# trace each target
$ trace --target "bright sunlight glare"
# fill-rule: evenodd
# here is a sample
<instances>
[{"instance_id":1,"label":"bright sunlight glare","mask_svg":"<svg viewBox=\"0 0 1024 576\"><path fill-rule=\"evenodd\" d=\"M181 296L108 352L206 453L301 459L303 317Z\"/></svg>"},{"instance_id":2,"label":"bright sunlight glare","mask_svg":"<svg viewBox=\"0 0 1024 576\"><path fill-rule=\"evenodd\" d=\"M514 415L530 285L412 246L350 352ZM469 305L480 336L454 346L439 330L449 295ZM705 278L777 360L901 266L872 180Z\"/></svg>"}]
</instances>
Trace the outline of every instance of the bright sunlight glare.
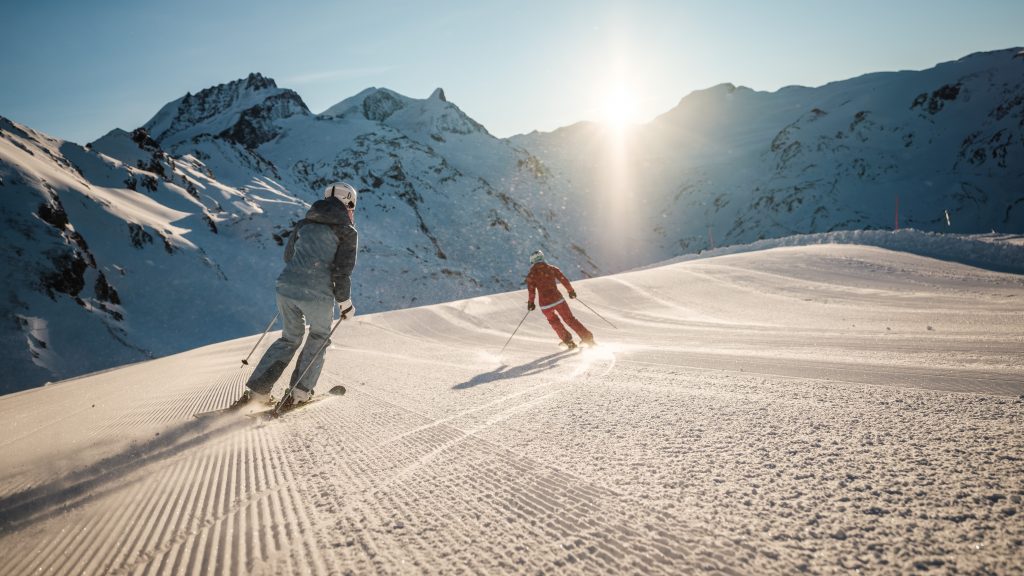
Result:
<instances>
[{"instance_id":1,"label":"bright sunlight glare","mask_svg":"<svg viewBox=\"0 0 1024 576\"><path fill-rule=\"evenodd\" d=\"M622 86L618 86L612 88L605 96L602 113L603 121L611 127L619 129L636 122L636 100L630 92Z\"/></svg>"}]
</instances>

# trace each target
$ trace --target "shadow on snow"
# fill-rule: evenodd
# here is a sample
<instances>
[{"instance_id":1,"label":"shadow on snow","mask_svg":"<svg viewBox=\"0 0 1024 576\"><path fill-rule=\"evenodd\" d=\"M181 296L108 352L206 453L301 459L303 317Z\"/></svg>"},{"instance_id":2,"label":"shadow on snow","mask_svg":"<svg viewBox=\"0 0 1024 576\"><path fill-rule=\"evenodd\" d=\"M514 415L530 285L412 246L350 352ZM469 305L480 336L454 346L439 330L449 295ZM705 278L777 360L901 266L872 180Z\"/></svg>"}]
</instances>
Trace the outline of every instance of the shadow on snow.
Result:
<instances>
[{"instance_id":1,"label":"shadow on snow","mask_svg":"<svg viewBox=\"0 0 1024 576\"><path fill-rule=\"evenodd\" d=\"M82 468L70 472L52 481L0 499L0 535L17 531L27 526L66 512L70 509L124 487L123 479L150 464L171 458L176 455L238 428L252 425L246 418L228 420L211 418L190 420L163 431L155 438L139 443L133 443L118 453Z\"/></svg>"},{"instance_id":2,"label":"shadow on snow","mask_svg":"<svg viewBox=\"0 0 1024 576\"><path fill-rule=\"evenodd\" d=\"M542 357L521 365L512 367L502 364L494 370L476 375L466 382L454 385L452 389L466 389L495 381L533 375L550 369L556 366L562 358L570 355L571 351L565 350Z\"/></svg>"}]
</instances>

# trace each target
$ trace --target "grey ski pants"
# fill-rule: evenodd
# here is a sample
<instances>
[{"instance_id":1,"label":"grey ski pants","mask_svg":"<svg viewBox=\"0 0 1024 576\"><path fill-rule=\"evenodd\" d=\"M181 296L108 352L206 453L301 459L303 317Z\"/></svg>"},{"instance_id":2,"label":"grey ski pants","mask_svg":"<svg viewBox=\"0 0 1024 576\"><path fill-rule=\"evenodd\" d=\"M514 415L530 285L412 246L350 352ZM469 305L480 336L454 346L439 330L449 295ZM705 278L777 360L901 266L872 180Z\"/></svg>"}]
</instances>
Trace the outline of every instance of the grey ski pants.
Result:
<instances>
[{"instance_id":1,"label":"grey ski pants","mask_svg":"<svg viewBox=\"0 0 1024 576\"><path fill-rule=\"evenodd\" d=\"M277 294L277 304L283 323L282 336L268 348L255 368L246 385L253 392L268 395L302 343L306 323L310 324L309 333L291 377L291 384L296 385L295 379L309 366L308 370L298 386L311 392L315 387L323 366L326 347L321 350L330 333L335 301L331 298L319 298L311 300L298 300Z\"/></svg>"}]
</instances>

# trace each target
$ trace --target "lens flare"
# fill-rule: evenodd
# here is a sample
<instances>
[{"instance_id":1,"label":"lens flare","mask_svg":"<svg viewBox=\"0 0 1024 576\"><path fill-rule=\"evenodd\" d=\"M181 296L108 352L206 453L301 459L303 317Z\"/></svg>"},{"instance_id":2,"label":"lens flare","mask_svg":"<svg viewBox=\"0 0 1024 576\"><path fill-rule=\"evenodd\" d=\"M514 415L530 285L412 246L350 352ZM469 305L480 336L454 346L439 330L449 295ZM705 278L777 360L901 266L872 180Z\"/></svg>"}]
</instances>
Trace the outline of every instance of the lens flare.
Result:
<instances>
[{"instance_id":1,"label":"lens flare","mask_svg":"<svg viewBox=\"0 0 1024 576\"><path fill-rule=\"evenodd\" d=\"M625 87L620 85L614 88L607 93L602 109L602 114L603 122L610 128L617 131L624 130L627 126L636 122L636 100L632 95Z\"/></svg>"}]
</instances>

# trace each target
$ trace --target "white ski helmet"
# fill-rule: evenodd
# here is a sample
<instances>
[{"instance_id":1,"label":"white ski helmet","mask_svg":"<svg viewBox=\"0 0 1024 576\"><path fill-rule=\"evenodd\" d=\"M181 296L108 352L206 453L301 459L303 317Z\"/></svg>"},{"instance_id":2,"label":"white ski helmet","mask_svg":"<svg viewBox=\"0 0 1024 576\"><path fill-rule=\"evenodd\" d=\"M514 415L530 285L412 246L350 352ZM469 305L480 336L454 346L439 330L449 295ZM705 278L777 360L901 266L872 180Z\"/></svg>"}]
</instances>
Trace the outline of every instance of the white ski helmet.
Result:
<instances>
[{"instance_id":1,"label":"white ski helmet","mask_svg":"<svg viewBox=\"0 0 1024 576\"><path fill-rule=\"evenodd\" d=\"M355 188L349 184L344 182L337 182L330 185L325 189L324 198L337 198L350 209L354 209L357 201L357 192Z\"/></svg>"},{"instance_id":2,"label":"white ski helmet","mask_svg":"<svg viewBox=\"0 0 1024 576\"><path fill-rule=\"evenodd\" d=\"M545 259L544 253L538 249L530 255L530 261L531 265L539 262L543 262Z\"/></svg>"}]
</instances>

